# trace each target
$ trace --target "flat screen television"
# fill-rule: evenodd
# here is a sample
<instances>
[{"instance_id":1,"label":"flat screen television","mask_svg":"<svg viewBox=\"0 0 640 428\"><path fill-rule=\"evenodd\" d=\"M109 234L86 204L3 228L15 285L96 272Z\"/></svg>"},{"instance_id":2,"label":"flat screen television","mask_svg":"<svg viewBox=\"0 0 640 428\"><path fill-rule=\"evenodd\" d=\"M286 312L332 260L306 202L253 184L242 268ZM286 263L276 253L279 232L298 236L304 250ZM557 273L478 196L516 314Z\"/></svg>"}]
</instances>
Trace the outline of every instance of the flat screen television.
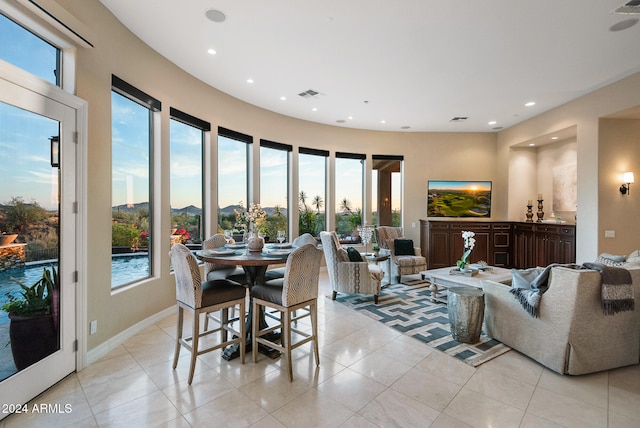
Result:
<instances>
[{"instance_id":1,"label":"flat screen television","mask_svg":"<svg viewBox=\"0 0 640 428\"><path fill-rule=\"evenodd\" d=\"M492 181L460 181L428 180L427 217L457 217L488 218L491 214L491 197Z\"/></svg>"}]
</instances>

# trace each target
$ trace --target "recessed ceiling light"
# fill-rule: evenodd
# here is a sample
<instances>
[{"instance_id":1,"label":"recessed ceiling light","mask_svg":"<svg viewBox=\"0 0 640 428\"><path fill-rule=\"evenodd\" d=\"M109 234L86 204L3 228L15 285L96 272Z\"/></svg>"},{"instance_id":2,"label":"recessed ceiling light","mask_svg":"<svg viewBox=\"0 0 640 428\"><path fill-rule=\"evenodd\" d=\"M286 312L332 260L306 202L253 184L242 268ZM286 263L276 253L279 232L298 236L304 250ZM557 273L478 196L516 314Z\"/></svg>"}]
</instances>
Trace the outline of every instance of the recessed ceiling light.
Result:
<instances>
[{"instance_id":1,"label":"recessed ceiling light","mask_svg":"<svg viewBox=\"0 0 640 428\"><path fill-rule=\"evenodd\" d=\"M498 122L496 121L492 121L488 122L488 125L494 125Z\"/></svg>"},{"instance_id":2,"label":"recessed ceiling light","mask_svg":"<svg viewBox=\"0 0 640 428\"><path fill-rule=\"evenodd\" d=\"M316 112L314 111L318 111L319 110L315 107L313 107L312 110L312 111Z\"/></svg>"},{"instance_id":3,"label":"recessed ceiling light","mask_svg":"<svg viewBox=\"0 0 640 428\"><path fill-rule=\"evenodd\" d=\"M215 55L217 53L216 50L212 49L208 49L208 51L207 52L212 55Z\"/></svg>"},{"instance_id":4,"label":"recessed ceiling light","mask_svg":"<svg viewBox=\"0 0 640 428\"><path fill-rule=\"evenodd\" d=\"M629 19L621 21L613 25L609 28L609 31L614 32L621 31L629 28L635 25L639 22L639 19L635 18L631 18L633 19Z\"/></svg>"},{"instance_id":5,"label":"recessed ceiling light","mask_svg":"<svg viewBox=\"0 0 640 428\"><path fill-rule=\"evenodd\" d=\"M220 23L225 21L226 20L226 16L222 11L215 9L210 9L206 11L205 12L205 16L210 20L213 22Z\"/></svg>"},{"instance_id":6,"label":"recessed ceiling light","mask_svg":"<svg viewBox=\"0 0 640 428\"><path fill-rule=\"evenodd\" d=\"M285 96L281 96L280 99L280 100L285 101L286 99L286 97Z\"/></svg>"},{"instance_id":7,"label":"recessed ceiling light","mask_svg":"<svg viewBox=\"0 0 640 428\"><path fill-rule=\"evenodd\" d=\"M245 81L250 84L254 83L254 80L250 78L249 78Z\"/></svg>"},{"instance_id":8,"label":"recessed ceiling light","mask_svg":"<svg viewBox=\"0 0 640 428\"><path fill-rule=\"evenodd\" d=\"M529 101L531 102L527 102L525 105L526 107L530 107L535 105L536 103L533 101Z\"/></svg>"},{"instance_id":9,"label":"recessed ceiling light","mask_svg":"<svg viewBox=\"0 0 640 428\"><path fill-rule=\"evenodd\" d=\"M531 147L535 146L535 143L530 143L529 146Z\"/></svg>"},{"instance_id":10,"label":"recessed ceiling light","mask_svg":"<svg viewBox=\"0 0 640 428\"><path fill-rule=\"evenodd\" d=\"M380 123L382 124L386 124L386 120L381 120Z\"/></svg>"},{"instance_id":11,"label":"recessed ceiling light","mask_svg":"<svg viewBox=\"0 0 640 428\"><path fill-rule=\"evenodd\" d=\"M353 120L353 116L348 116L348 120Z\"/></svg>"},{"instance_id":12,"label":"recessed ceiling light","mask_svg":"<svg viewBox=\"0 0 640 428\"><path fill-rule=\"evenodd\" d=\"M560 137L554 136L550 138L552 139L550 140L556 140Z\"/></svg>"}]
</instances>

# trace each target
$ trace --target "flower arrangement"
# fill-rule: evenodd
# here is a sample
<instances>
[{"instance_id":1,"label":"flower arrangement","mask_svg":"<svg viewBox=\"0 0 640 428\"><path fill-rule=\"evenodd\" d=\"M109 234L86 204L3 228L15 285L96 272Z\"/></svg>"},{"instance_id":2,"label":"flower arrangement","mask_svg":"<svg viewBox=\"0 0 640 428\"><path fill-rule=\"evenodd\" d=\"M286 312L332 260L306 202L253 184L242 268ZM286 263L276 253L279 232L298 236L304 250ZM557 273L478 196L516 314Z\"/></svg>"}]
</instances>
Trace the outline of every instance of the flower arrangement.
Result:
<instances>
[{"instance_id":1,"label":"flower arrangement","mask_svg":"<svg viewBox=\"0 0 640 428\"><path fill-rule=\"evenodd\" d=\"M472 251L475 245L475 233L471 231L462 231L462 237L464 241L464 248L465 250L460 260L459 259L456 263L459 269L464 270L468 262L467 261L468 257Z\"/></svg>"},{"instance_id":2,"label":"flower arrangement","mask_svg":"<svg viewBox=\"0 0 640 428\"><path fill-rule=\"evenodd\" d=\"M183 228L182 229L178 229L175 233L175 235L179 235L180 237L181 243L184 244L191 238L190 234Z\"/></svg>"},{"instance_id":3,"label":"flower arrangement","mask_svg":"<svg viewBox=\"0 0 640 428\"><path fill-rule=\"evenodd\" d=\"M267 214L262 208L260 204L251 204L245 212L245 210L242 202L240 202L240 209L234 209L236 220L235 227L247 231L254 231L254 228L258 230L262 229L266 224Z\"/></svg>"}]
</instances>

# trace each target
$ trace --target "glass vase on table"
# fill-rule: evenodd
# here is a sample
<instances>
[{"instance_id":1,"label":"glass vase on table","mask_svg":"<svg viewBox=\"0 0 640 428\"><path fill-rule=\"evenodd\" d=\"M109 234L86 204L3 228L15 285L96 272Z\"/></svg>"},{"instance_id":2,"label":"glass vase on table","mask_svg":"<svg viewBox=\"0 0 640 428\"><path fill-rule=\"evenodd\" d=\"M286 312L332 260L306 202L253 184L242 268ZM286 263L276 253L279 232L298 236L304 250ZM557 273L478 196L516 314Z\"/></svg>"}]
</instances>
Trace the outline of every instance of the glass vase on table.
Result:
<instances>
[{"instance_id":1,"label":"glass vase on table","mask_svg":"<svg viewBox=\"0 0 640 428\"><path fill-rule=\"evenodd\" d=\"M224 237L227 245L229 245L229 244L233 238L233 234L232 230L228 229L224 230Z\"/></svg>"}]
</instances>

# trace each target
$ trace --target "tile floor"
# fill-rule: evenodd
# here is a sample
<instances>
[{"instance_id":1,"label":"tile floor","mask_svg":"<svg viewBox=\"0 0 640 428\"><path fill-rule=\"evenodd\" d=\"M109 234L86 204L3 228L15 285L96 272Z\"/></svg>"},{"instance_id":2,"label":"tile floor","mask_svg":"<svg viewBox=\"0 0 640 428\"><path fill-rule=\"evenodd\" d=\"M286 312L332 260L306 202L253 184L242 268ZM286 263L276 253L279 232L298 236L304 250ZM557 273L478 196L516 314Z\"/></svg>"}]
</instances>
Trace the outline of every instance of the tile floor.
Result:
<instances>
[{"instance_id":1,"label":"tile floor","mask_svg":"<svg viewBox=\"0 0 640 428\"><path fill-rule=\"evenodd\" d=\"M254 365L249 355L244 366L237 359L230 362L221 359L219 350L199 357L192 386L187 385L188 354L183 351L177 370L171 370L175 333L175 316L165 319L132 338L103 358L78 373L72 374L31 402L70 405L70 413L13 415L0 422L0 427L156 427L373 427L605 427L640 427L640 365L579 377L560 376L513 350L475 369L324 297L329 291L328 278L322 273L319 310L321 365L316 369L308 345L294 351L294 383L289 383L280 359L270 360L263 356Z\"/></svg>"}]
</instances>

